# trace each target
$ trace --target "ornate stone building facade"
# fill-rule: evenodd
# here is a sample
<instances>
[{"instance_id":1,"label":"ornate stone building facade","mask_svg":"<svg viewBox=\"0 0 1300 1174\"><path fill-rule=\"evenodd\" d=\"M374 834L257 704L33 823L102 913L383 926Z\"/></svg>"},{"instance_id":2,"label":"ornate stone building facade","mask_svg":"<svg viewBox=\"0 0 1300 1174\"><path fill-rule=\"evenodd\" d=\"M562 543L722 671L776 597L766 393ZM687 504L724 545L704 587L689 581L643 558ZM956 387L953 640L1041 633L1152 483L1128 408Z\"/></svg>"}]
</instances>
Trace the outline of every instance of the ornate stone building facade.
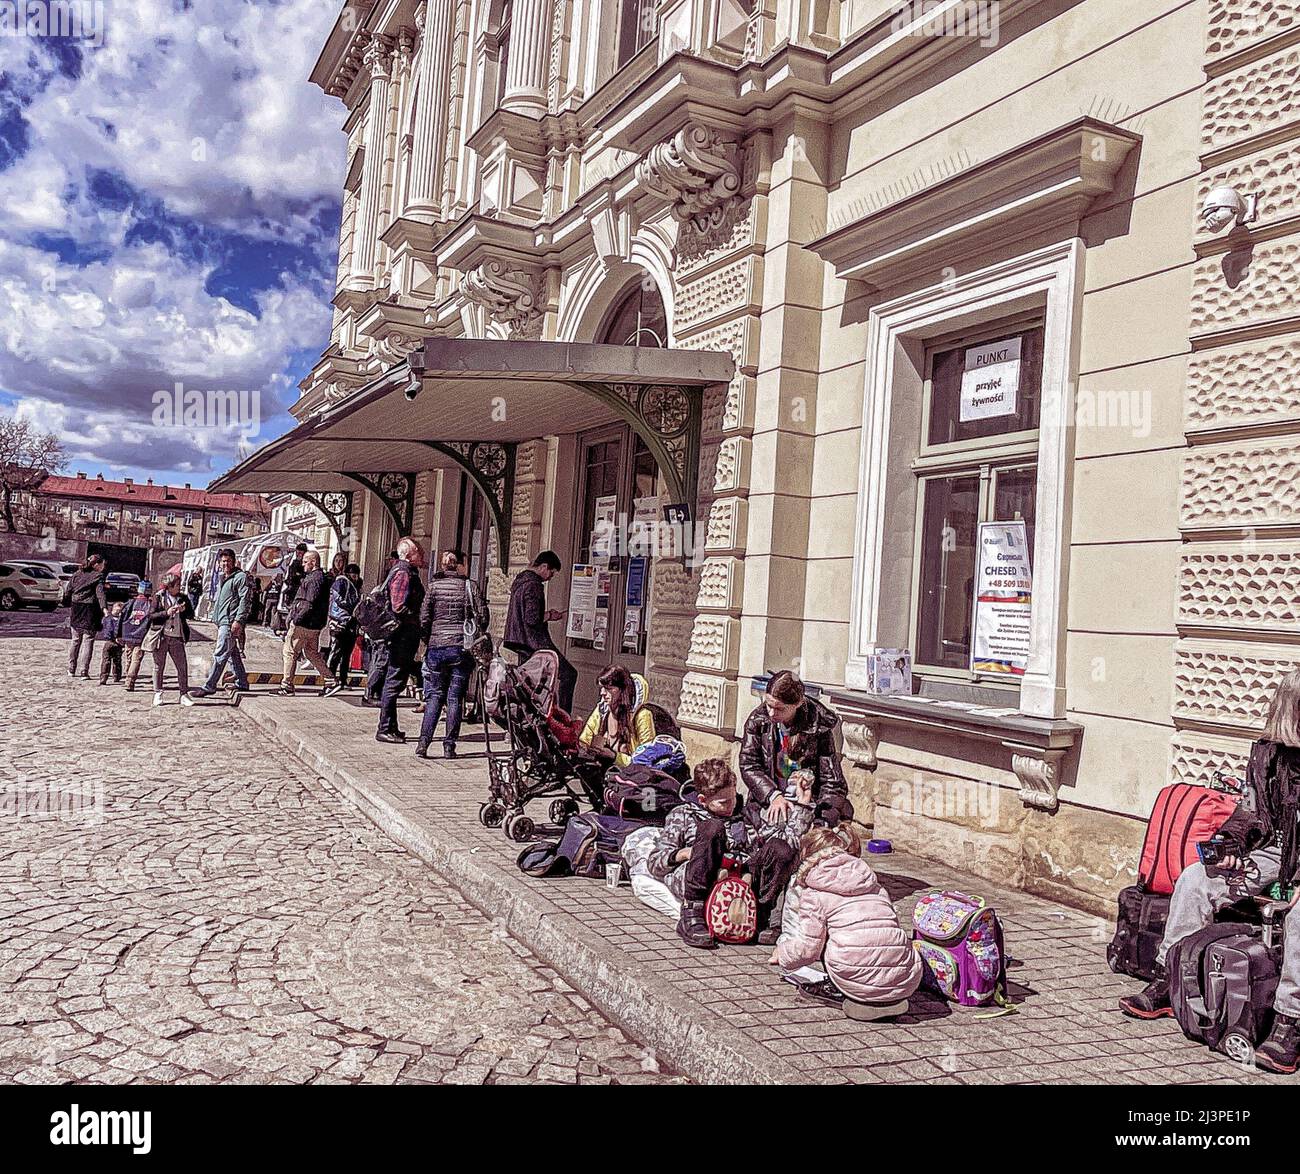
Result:
<instances>
[{"instance_id":1,"label":"ornate stone building facade","mask_svg":"<svg viewBox=\"0 0 1300 1174\"><path fill-rule=\"evenodd\" d=\"M573 564L607 574L605 629L568 638L580 668L629 658L688 730L696 751L729 750L766 672L795 667L841 714L859 816L911 847L1100 911L1132 876L1144 815L1160 785L1238 768L1274 681L1295 662L1300 456L1297 163L1300 159L1300 6L1292 0L1004 0L1000 3L746 0L381 0L344 7L311 77L344 107L348 152L333 334L296 407L300 427L222 479L223 488L311 493L358 549L369 575L399 533L473 548L496 603L534 551L553 546L567 563L551 605L565 608ZM1022 523L1033 571L1023 657L995 672L975 654L980 524ZM661 519L689 517L687 556L659 546L649 566L597 547L592 518ZM991 411L972 377L985 349L1010 357L1010 393ZM872 692L879 650L911 651L912 695Z\"/></svg>"}]
</instances>

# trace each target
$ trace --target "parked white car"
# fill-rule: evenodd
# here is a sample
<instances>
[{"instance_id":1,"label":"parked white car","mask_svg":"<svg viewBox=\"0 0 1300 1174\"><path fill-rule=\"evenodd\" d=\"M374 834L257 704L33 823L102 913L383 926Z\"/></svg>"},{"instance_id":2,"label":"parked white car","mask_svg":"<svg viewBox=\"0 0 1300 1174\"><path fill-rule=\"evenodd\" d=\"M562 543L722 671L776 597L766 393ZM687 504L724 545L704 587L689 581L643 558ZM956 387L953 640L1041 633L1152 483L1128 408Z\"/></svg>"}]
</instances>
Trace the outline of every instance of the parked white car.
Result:
<instances>
[{"instance_id":1,"label":"parked white car","mask_svg":"<svg viewBox=\"0 0 1300 1174\"><path fill-rule=\"evenodd\" d=\"M66 584L80 568L79 563L53 560L22 558L11 558L7 563L19 567L41 567L51 571L62 584Z\"/></svg>"},{"instance_id":2,"label":"parked white car","mask_svg":"<svg viewBox=\"0 0 1300 1174\"><path fill-rule=\"evenodd\" d=\"M17 565L10 563L0 563L0 610L11 611L26 606L34 606L46 611L53 611L59 604L64 585L52 570L43 566Z\"/></svg>"}]
</instances>

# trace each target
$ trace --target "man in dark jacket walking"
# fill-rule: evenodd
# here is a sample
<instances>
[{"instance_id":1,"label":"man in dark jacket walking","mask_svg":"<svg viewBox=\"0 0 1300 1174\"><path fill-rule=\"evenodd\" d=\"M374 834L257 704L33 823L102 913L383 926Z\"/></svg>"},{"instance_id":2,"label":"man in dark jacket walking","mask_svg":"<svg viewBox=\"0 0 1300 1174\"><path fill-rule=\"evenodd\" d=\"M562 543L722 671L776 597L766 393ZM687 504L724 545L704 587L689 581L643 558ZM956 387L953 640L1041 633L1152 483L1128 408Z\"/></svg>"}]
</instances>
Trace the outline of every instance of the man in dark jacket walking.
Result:
<instances>
[{"instance_id":1,"label":"man in dark jacket walking","mask_svg":"<svg viewBox=\"0 0 1300 1174\"><path fill-rule=\"evenodd\" d=\"M389 607L400 623L384 643L387 653L387 660L380 705L376 741L390 743L404 743L407 737L397 726L397 701L405 687L418 651L420 635L420 617L425 591L418 572L424 561L424 553L419 543L412 538L403 538L397 548L398 559L389 571L382 586Z\"/></svg>"},{"instance_id":2,"label":"man in dark jacket walking","mask_svg":"<svg viewBox=\"0 0 1300 1174\"><path fill-rule=\"evenodd\" d=\"M288 617L289 627L284 640L282 685L274 693L283 696L291 696L295 694L294 679L299 656L305 657L320 677L322 684L319 694L324 695L333 685L329 668L319 650L320 635L327 622L329 598L328 582L321 568L319 555L314 551L303 554L303 577L291 604Z\"/></svg>"},{"instance_id":3,"label":"man in dark jacket walking","mask_svg":"<svg viewBox=\"0 0 1300 1174\"><path fill-rule=\"evenodd\" d=\"M91 553L86 559L81 570L75 573L64 589L62 603L71 607L70 622L72 636L67 674L72 678L78 675L80 653L84 642L86 649L85 663L80 669L80 676L88 678L95 644L107 606L104 585L106 567L103 556Z\"/></svg>"},{"instance_id":4,"label":"man in dark jacket walking","mask_svg":"<svg viewBox=\"0 0 1300 1174\"><path fill-rule=\"evenodd\" d=\"M366 683L361 703L366 706L378 706L388 665L388 645L386 641L372 641L367 637ZM385 582L398 559L398 555L395 550L386 555L379 576L379 582Z\"/></svg>"},{"instance_id":5,"label":"man in dark jacket walking","mask_svg":"<svg viewBox=\"0 0 1300 1174\"><path fill-rule=\"evenodd\" d=\"M563 619L563 612L546 608L545 584L561 570L561 563L555 552L547 550L538 554L530 567L519 574L512 585L503 640L504 646L516 652L522 662L540 649L555 651L559 657L557 704L567 712L571 712L577 672L561 653L551 637L548 624Z\"/></svg>"},{"instance_id":6,"label":"man in dark jacket walking","mask_svg":"<svg viewBox=\"0 0 1300 1174\"><path fill-rule=\"evenodd\" d=\"M423 674L425 707L416 755L425 758L445 701L447 718L443 741L444 758L455 758L463 702L473 661L467 648L486 631L489 623L489 611L478 585L461 572L462 557L456 550L443 551L440 561L441 569L431 578L421 611L421 634L427 644Z\"/></svg>"}]
</instances>

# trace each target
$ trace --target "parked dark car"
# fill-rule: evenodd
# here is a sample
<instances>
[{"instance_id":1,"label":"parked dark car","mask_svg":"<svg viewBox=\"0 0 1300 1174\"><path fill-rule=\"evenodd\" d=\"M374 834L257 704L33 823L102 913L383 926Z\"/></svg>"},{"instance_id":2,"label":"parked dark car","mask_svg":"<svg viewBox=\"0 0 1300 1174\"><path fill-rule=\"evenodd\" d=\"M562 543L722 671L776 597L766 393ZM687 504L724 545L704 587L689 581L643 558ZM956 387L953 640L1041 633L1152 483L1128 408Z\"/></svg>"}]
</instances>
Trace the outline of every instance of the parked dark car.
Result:
<instances>
[{"instance_id":1,"label":"parked dark car","mask_svg":"<svg viewBox=\"0 0 1300 1174\"><path fill-rule=\"evenodd\" d=\"M114 572L108 574L105 581L105 597L108 602L127 601L135 597L138 592L140 577L132 573Z\"/></svg>"}]
</instances>

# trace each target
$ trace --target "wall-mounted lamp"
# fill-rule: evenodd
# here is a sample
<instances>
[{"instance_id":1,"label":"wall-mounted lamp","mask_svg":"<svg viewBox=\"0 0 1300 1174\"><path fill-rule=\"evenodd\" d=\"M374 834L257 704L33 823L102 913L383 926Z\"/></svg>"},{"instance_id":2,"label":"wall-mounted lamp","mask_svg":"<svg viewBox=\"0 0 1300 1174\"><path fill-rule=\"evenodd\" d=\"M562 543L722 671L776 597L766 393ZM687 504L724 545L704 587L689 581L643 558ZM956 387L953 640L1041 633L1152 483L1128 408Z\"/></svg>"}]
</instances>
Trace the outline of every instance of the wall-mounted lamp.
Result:
<instances>
[{"instance_id":1,"label":"wall-mounted lamp","mask_svg":"<svg viewBox=\"0 0 1300 1174\"><path fill-rule=\"evenodd\" d=\"M1201 209L1201 217L1207 230L1217 233L1227 228L1253 223L1257 218L1258 195L1254 192L1243 197L1231 186L1221 186L1213 189L1207 194Z\"/></svg>"}]
</instances>

